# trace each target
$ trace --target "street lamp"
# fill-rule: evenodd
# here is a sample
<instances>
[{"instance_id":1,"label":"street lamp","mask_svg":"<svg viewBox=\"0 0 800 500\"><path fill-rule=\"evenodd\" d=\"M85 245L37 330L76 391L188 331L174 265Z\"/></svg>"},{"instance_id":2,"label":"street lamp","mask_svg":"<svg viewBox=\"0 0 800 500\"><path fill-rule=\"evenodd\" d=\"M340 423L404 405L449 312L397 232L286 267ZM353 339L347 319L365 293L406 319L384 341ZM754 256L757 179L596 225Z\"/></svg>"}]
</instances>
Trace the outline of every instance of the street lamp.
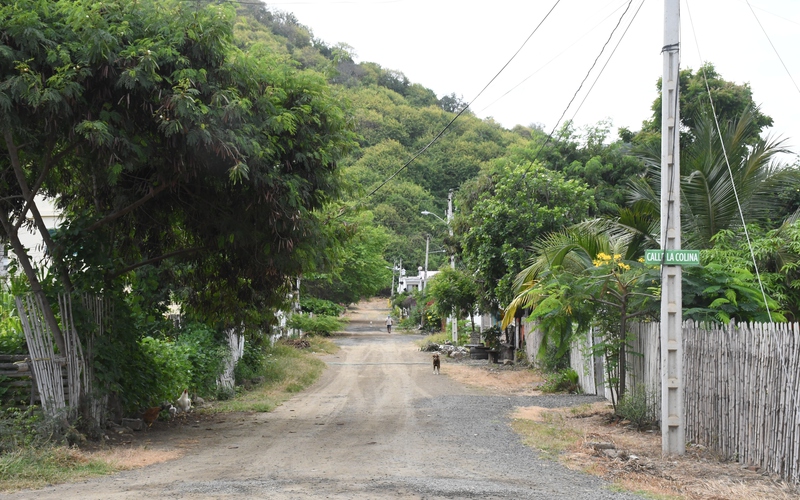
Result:
<instances>
[{"instance_id":1,"label":"street lamp","mask_svg":"<svg viewBox=\"0 0 800 500\"><path fill-rule=\"evenodd\" d=\"M428 211L422 211L421 214L426 215L432 215L441 221L449 226L449 222L444 219L440 217L436 214L432 212Z\"/></svg>"},{"instance_id":2,"label":"street lamp","mask_svg":"<svg viewBox=\"0 0 800 500\"><path fill-rule=\"evenodd\" d=\"M452 201L453 192L451 189L448 197L448 208L446 214L446 220L434 213L426 210L421 212L422 215L432 215L439 220L448 226L450 236L453 237L453 229L451 222L453 216ZM455 311L455 307L451 314L452 340L456 344L458 339L457 326L457 321ZM455 258L454 254L450 254L450 261L451 269L455 270Z\"/></svg>"}]
</instances>

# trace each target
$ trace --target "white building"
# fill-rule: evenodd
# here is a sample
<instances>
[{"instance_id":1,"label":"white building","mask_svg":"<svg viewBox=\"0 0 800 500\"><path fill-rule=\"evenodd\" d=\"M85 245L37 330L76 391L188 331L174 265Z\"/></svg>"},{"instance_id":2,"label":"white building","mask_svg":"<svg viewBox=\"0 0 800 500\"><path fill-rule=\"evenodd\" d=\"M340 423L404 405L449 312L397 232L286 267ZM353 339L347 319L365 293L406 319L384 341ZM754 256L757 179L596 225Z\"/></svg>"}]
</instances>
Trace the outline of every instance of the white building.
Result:
<instances>
[{"instance_id":1,"label":"white building","mask_svg":"<svg viewBox=\"0 0 800 500\"><path fill-rule=\"evenodd\" d=\"M425 288L427 282L429 282L432 277L439 273L439 271L433 271L429 270L426 272L420 266L417 276L408 276L405 269L401 269L400 276L397 289L397 293L403 293L407 291L409 292L421 290Z\"/></svg>"},{"instance_id":2,"label":"white building","mask_svg":"<svg viewBox=\"0 0 800 500\"><path fill-rule=\"evenodd\" d=\"M25 224L20 230L18 234L22 244L26 249L31 261L34 266L41 266L45 253L44 243L37 227L31 224ZM46 199L38 195L35 199L36 205L47 228L50 230L57 228L61 221L61 217L51 200ZM0 250L0 277L5 277L10 260L14 254L5 244ZM28 221L32 223L32 217L29 211L28 216Z\"/></svg>"}]
</instances>

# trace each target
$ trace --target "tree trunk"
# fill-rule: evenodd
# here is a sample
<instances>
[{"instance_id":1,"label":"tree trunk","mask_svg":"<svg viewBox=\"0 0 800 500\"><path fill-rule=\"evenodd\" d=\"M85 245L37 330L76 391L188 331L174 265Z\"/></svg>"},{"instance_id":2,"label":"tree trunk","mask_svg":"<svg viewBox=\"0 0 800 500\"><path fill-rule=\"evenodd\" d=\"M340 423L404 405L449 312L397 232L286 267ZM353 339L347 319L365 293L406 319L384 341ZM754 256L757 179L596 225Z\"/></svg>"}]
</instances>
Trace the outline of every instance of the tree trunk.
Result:
<instances>
[{"instance_id":1,"label":"tree trunk","mask_svg":"<svg viewBox=\"0 0 800 500\"><path fill-rule=\"evenodd\" d=\"M32 291L41 298L43 306L43 312L47 325L51 330L59 352L62 356L66 354L65 342L60 328L51 306L44 292L38 279L28 256L20 240L17 232L13 227L4 211L0 209L0 222L7 234L11 245L30 283Z\"/></svg>"},{"instance_id":2,"label":"tree trunk","mask_svg":"<svg viewBox=\"0 0 800 500\"><path fill-rule=\"evenodd\" d=\"M20 162L16 145L13 140L13 136L10 129L4 129L4 137L13 169L27 206L30 211L35 224L52 259L53 265L61 277L63 285L69 294L72 290L72 285L67 272L62 263L55 258L55 247L49 232L34 201L35 193L29 187ZM19 225L11 225L15 234ZM27 216L23 212L19 217L23 219ZM7 230L6 232L9 234L13 231ZM46 172L47 168L45 165L44 169Z\"/></svg>"},{"instance_id":3,"label":"tree trunk","mask_svg":"<svg viewBox=\"0 0 800 500\"><path fill-rule=\"evenodd\" d=\"M619 392L618 399L621 400L626 391L626 373L627 369L626 364L627 330L627 318L626 311L627 307L626 300L623 298L621 306L620 323L620 329L619 334L620 338L619 361Z\"/></svg>"}]
</instances>

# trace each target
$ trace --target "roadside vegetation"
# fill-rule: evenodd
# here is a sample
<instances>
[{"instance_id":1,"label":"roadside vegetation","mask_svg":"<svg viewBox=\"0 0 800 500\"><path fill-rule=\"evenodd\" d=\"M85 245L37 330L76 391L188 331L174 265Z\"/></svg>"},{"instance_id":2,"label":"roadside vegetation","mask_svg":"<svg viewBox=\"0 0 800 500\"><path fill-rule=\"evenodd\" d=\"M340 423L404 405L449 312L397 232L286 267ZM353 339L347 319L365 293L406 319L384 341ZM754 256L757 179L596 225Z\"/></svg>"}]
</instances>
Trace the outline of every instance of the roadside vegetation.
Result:
<instances>
[{"instance_id":1,"label":"roadside vegetation","mask_svg":"<svg viewBox=\"0 0 800 500\"><path fill-rule=\"evenodd\" d=\"M108 397L107 418L137 417L188 389L205 399L221 401L218 411L266 411L315 380L323 366L278 340L302 331L315 334L310 350L327 353L333 347L321 338L343 329L343 308L365 297L389 296L399 277L439 269L423 289L396 294L391 307L399 330L450 336L442 327L452 314L458 323L458 343L497 346L520 326L540 328L544 338L533 362L545 373L547 391L580 391L568 361L575 337L593 327L599 340L590 353L603 358L616 416L646 425L651 415L647 396L626 385L630 322L656 320L660 309L660 274L641 257L660 244L660 94L654 93L653 113L640 130L615 129L610 121L584 126L565 121L552 137L535 124L505 129L491 119L479 120L456 93L440 96L400 72L358 60L347 44L329 45L293 16L256 2L242 5L198 0L188 10L182 1L20 0L0 5L0 240L10 253L9 281L0 285L0 354L9 356L28 352L14 297L36 297L56 355L67 352L58 297L71 297L76 332L90 359L95 396ZM700 250L703 265L683 272L684 318L705 322L797 321L800 316L800 165L782 163L789 139L769 137L770 117L763 114L748 85L727 81L709 64L680 74L682 240ZM64 425L36 431L0 452L3 456L41 448L46 458L67 440L101 439L100 423L74 417ZM13 382L0 374L2 408L27 406ZM38 262L19 238L28 226L38 231L45 251ZM46 228L38 195L46 196L62 216L59 228ZM8 414L3 426L39 428L33 414ZM81 303L87 296L102 301L107 315L100 321ZM479 315L489 315L493 327L480 332ZM431 138L451 122L448 133L431 145ZM713 117L706 91L720 104ZM451 191L454 211L445 217L427 215L445 214ZM59 453L51 462L69 462L70 453ZM744 236L746 228L753 245L752 258Z\"/></svg>"},{"instance_id":2,"label":"roadside vegetation","mask_svg":"<svg viewBox=\"0 0 800 500\"><path fill-rule=\"evenodd\" d=\"M116 455L103 453L103 446L86 442L75 429L59 429L57 423L45 417L40 408L33 406L23 410L8 407L0 416L0 491L12 491L27 488L36 488L51 484L74 481L94 476L110 474L131 467L116 459ZM235 396L225 400L208 400L204 407L193 410L202 414L211 414L237 412L268 412L315 382L324 370L324 363L318 358L318 354L333 353L339 348L329 339L311 336L306 338L310 346L299 349L290 343L279 342L256 353L249 353L239 370Z\"/></svg>"}]
</instances>

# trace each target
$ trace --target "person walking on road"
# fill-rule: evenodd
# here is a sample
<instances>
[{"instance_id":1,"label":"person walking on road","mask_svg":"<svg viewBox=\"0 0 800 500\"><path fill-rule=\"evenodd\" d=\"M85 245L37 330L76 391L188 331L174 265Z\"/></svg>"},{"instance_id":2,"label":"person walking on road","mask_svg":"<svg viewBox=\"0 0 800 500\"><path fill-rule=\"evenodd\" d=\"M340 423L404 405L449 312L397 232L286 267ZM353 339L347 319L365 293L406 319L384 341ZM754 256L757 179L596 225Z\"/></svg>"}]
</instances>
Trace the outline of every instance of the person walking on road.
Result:
<instances>
[{"instance_id":1,"label":"person walking on road","mask_svg":"<svg viewBox=\"0 0 800 500\"><path fill-rule=\"evenodd\" d=\"M392 324L393 326L393 321L391 315L387 315L386 322L385 322L387 329L388 334L391 334Z\"/></svg>"}]
</instances>

